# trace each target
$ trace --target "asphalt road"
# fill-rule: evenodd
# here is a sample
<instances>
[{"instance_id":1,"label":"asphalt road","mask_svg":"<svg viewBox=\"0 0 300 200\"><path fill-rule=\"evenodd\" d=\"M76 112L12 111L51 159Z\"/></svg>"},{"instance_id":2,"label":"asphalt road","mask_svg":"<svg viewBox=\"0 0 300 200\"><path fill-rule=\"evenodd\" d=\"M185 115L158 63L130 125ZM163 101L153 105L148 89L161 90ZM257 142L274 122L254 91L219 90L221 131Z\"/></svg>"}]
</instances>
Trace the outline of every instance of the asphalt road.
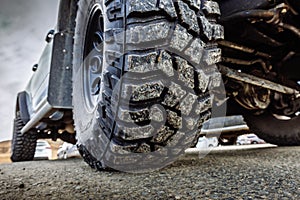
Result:
<instances>
[{"instance_id":1,"label":"asphalt road","mask_svg":"<svg viewBox=\"0 0 300 200\"><path fill-rule=\"evenodd\" d=\"M186 155L170 166L158 171L142 174L131 174L120 172L98 172L91 169L80 159L26 162L0 165L0 199L119 199L231 199L300 199L300 164L299 160L300 156L300 147L274 148L250 150L222 151L215 151L200 159L198 154Z\"/></svg>"}]
</instances>

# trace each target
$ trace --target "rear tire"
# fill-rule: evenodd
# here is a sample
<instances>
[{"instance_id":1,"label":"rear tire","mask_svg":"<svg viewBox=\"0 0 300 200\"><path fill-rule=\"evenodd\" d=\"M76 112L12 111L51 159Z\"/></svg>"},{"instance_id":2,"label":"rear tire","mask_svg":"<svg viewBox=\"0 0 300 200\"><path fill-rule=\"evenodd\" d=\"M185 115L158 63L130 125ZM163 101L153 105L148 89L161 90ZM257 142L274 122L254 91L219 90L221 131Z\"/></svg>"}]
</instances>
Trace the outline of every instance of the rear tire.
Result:
<instances>
[{"instance_id":1,"label":"rear tire","mask_svg":"<svg viewBox=\"0 0 300 200\"><path fill-rule=\"evenodd\" d=\"M255 115L250 111L244 108L235 101L232 100L228 102L229 111L232 112L229 114L242 114L246 123L249 127L250 131L256 134L260 138L264 140L265 142L281 146L291 146L300 145L300 131L299 127L300 121L300 117L295 117L290 120L280 120L274 117L270 111L266 110L261 115Z\"/></svg>"},{"instance_id":2,"label":"rear tire","mask_svg":"<svg viewBox=\"0 0 300 200\"><path fill-rule=\"evenodd\" d=\"M300 117L295 117L290 120L280 120L276 118L268 111L264 113L256 116L251 113L244 114L245 120L251 131L252 131L259 137L269 143L281 146L293 146L300 145L300 131L299 127L300 121Z\"/></svg>"},{"instance_id":3,"label":"rear tire","mask_svg":"<svg viewBox=\"0 0 300 200\"><path fill-rule=\"evenodd\" d=\"M14 123L13 136L11 150L12 154L11 155L11 160L14 162L25 161L29 161L33 160L35 152L37 139L37 134L35 131L31 130L26 133L22 134L20 130L24 127L24 123L20 117L20 113L18 112L17 111L16 116Z\"/></svg>"},{"instance_id":4,"label":"rear tire","mask_svg":"<svg viewBox=\"0 0 300 200\"><path fill-rule=\"evenodd\" d=\"M93 168L102 169L112 168L117 170L133 172L158 169L172 162L179 156L196 140L202 124L211 117L213 104L213 89L220 86L222 79L215 65L221 58L221 52L215 41L223 38L223 27L215 23L219 14L218 5L212 1L203 1L200 7L200 1L156 0L146 1L136 0L126 1L122 4L118 1L87 0L79 1L74 40L73 87L74 118L78 140L79 151L86 162Z\"/></svg>"}]
</instances>

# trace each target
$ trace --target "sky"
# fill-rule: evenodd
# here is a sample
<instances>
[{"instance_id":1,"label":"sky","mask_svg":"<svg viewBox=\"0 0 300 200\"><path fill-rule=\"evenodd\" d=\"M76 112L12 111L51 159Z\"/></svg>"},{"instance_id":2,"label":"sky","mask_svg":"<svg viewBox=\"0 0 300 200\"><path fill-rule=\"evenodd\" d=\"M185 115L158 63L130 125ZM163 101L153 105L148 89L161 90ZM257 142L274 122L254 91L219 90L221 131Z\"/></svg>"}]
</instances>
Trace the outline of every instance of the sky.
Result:
<instances>
[{"instance_id":1,"label":"sky","mask_svg":"<svg viewBox=\"0 0 300 200\"><path fill-rule=\"evenodd\" d=\"M0 3L0 141L9 140L12 138L14 111L17 93L24 89L32 74L32 66L37 63L42 52L46 44L45 39L47 32L55 27L56 23L58 3L58 0L1 0Z\"/></svg>"}]
</instances>

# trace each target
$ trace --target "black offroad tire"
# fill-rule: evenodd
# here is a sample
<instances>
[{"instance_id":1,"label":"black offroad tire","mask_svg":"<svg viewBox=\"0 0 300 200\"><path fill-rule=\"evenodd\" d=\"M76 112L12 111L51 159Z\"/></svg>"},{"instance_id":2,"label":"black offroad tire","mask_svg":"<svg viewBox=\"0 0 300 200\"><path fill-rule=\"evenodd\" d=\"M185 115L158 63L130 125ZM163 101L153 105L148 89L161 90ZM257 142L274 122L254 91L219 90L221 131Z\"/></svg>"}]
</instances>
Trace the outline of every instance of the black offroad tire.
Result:
<instances>
[{"instance_id":1,"label":"black offroad tire","mask_svg":"<svg viewBox=\"0 0 300 200\"><path fill-rule=\"evenodd\" d=\"M244 118L251 131L252 131L259 137L269 143L281 146L293 146L300 145L300 117L295 117L290 120L280 120L274 117L270 112L266 111L266 112L260 115L253 115L252 113L248 113L244 114Z\"/></svg>"},{"instance_id":2,"label":"black offroad tire","mask_svg":"<svg viewBox=\"0 0 300 200\"><path fill-rule=\"evenodd\" d=\"M78 148L85 161L93 168L102 169L112 168L127 171L142 171L160 168L174 161L195 140L204 121L208 120L212 114L212 89L220 86L222 80L215 64L220 61L221 51L216 44L216 40L223 38L223 27L215 22L220 14L217 3L213 1L187 0L104 0L79 0L78 5L74 38L73 83L74 120L78 139ZM95 16L100 18L100 24L98 28L90 28ZM89 55L91 43L99 45ZM89 31L95 31L94 36Z\"/></svg>"},{"instance_id":3,"label":"black offroad tire","mask_svg":"<svg viewBox=\"0 0 300 200\"><path fill-rule=\"evenodd\" d=\"M21 130L24 126L24 124L20 116L19 112L16 112L16 117L14 121L13 134L11 149L12 154L11 155L11 160L14 162L26 161L30 161L33 160L35 152L37 139L37 134L35 131L31 130L25 134L21 134Z\"/></svg>"}]
</instances>

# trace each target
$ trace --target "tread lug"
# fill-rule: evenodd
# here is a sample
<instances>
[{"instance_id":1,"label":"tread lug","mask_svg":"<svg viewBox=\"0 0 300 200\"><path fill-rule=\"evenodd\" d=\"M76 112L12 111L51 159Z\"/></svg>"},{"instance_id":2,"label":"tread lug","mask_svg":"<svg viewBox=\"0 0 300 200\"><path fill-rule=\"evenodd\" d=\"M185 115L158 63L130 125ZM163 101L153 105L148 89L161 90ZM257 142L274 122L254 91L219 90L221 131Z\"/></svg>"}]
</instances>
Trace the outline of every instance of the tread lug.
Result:
<instances>
[{"instance_id":1,"label":"tread lug","mask_svg":"<svg viewBox=\"0 0 300 200\"><path fill-rule=\"evenodd\" d=\"M195 63L198 64L200 64L202 57L205 45L205 43L200 39L198 38L194 40L190 46L185 52L186 55L190 57L188 58Z\"/></svg>"},{"instance_id":2,"label":"tread lug","mask_svg":"<svg viewBox=\"0 0 300 200\"><path fill-rule=\"evenodd\" d=\"M203 57L203 61L209 66L217 63L221 61L221 49L219 48L214 48L212 49L205 49Z\"/></svg>"},{"instance_id":3,"label":"tread lug","mask_svg":"<svg viewBox=\"0 0 300 200\"><path fill-rule=\"evenodd\" d=\"M181 51L186 48L186 47L190 41L193 37L192 35L188 33L186 29L180 25L176 25L175 31L174 31L172 39L170 44L170 48L174 49L178 51Z\"/></svg>"},{"instance_id":4,"label":"tread lug","mask_svg":"<svg viewBox=\"0 0 300 200\"><path fill-rule=\"evenodd\" d=\"M204 12L208 15L216 15L220 16L221 14L220 9L218 3L214 1L206 0L205 2L204 0L203 8Z\"/></svg>"},{"instance_id":5,"label":"tread lug","mask_svg":"<svg viewBox=\"0 0 300 200\"><path fill-rule=\"evenodd\" d=\"M193 66L189 65L187 61L186 60L179 57L176 57L176 62L178 67L179 79L179 80L183 81L185 85L193 89L194 87L194 70Z\"/></svg>"},{"instance_id":6,"label":"tread lug","mask_svg":"<svg viewBox=\"0 0 300 200\"><path fill-rule=\"evenodd\" d=\"M167 40L171 30L172 23L166 21L162 21L162 22L155 23L142 26L141 25L131 26L126 32L126 40L128 44L135 44L135 45L144 43L149 42L153 42L158 41Z\"/></svg>"},{"instance_id":7,"label":"tread lug","mask_svg":"<svg viewBox=\"0 0 300 200\"><path fill-rule=\"evenodd\" d=\"M201 32L200 31L199 24L198 26L197 16L195 12L196 11L191 10L188 5L182 2L183 1L178 1L178 4L180 12L179 12L183 23L187 24L190 30L192 30L197 33Z\"/></svg>"},{"instance_id":8,"label":"tread lug","mask_svg":"<svg viewBox=\"0 0 300 200\"><path fill-rule=\"evenodd\" d=\"M165 105L170 106L168 107L173 107L179 103L182 98L186 95L186 91L182 89L180 85L177 84L172 82L167 93L163 102L161 102Z\"/></svg>"}]
</instances>

